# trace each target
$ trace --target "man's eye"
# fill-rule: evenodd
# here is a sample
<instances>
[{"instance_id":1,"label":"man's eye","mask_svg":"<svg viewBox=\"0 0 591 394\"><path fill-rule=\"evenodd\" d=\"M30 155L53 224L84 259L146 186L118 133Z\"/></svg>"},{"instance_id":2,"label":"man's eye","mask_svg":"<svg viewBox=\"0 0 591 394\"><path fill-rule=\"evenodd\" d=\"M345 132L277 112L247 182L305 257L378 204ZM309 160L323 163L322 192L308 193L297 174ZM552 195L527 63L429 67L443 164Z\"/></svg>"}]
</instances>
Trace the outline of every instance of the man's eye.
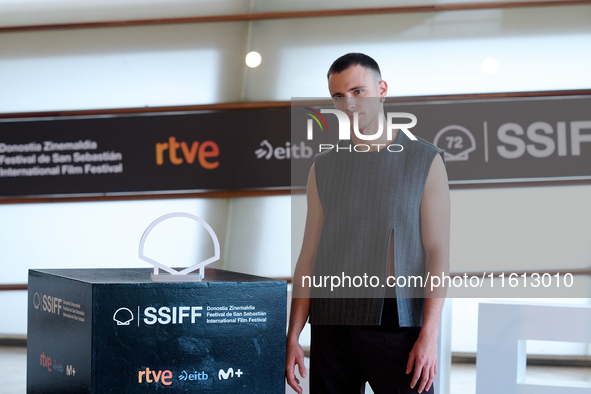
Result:
<instances>
[{"instance_id":1,"label":"man's eye","mask_svg":"<svg viewBox=\"0 0 591 394\"><path fill-rule=\"evenodd\" d=\"M344 97L336 96L332 98L334 99L332 100L337 101L341 101L343 98Z\"/></svg>"},{"instance_id":2,"label":"man's eye","mask_svg":"<svg viewBox=\"0 0 591 394\"><path fill-rule=\"evenodd\" d=\"M356 90L353 92L356 94L361 94L363 91L360 89Z\"/></svg>"}]
</instances>

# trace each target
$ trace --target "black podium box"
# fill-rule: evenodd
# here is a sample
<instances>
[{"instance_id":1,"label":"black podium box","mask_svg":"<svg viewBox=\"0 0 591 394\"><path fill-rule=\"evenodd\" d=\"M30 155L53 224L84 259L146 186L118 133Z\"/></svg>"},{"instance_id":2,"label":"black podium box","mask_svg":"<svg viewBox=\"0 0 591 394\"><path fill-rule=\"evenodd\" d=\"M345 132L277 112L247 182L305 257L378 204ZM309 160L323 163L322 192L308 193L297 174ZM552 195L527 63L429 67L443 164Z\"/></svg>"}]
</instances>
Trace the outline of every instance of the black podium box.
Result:
<instances>
[{"instance_id":1,"label":"black podium box","mask_svg":"<svg viewBox=\"0 0 591 394\"><path fill-rule=\"evenodd\" d=\"M277 280L214 269L206 269L204 282L153 283L150 279L151 269L63 269L59 270L29 270L27 361L27 393L145 393L149 392L198 393L284 393L285 338L286 322L286 282Z\"/></svg>"}]
</instances>

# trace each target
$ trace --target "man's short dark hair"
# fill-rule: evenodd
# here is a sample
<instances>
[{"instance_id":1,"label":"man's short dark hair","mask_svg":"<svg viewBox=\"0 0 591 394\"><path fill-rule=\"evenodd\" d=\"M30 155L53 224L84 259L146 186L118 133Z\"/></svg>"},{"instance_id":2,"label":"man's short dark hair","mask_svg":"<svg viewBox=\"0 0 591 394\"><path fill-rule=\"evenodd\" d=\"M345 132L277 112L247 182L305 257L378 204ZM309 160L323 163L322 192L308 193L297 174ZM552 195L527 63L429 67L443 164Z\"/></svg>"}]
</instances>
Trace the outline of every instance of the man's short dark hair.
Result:
<instances>
[{"instance_id":1,"label":"man's short dark hair","mask_svg":"<svg viewBox=\"0 0 591 394\"><path fill-rule=\"evenodd\" d=\"M378 74L380 81L381 79L381 74L379 66L375 60L369 56L362 53L349 53L340 57L334 61L329 69L327 74L327 78L330 78L331 74L340 73L351 67L355 65L359 65L372 70Z\"/></svg>"}]
</instances>

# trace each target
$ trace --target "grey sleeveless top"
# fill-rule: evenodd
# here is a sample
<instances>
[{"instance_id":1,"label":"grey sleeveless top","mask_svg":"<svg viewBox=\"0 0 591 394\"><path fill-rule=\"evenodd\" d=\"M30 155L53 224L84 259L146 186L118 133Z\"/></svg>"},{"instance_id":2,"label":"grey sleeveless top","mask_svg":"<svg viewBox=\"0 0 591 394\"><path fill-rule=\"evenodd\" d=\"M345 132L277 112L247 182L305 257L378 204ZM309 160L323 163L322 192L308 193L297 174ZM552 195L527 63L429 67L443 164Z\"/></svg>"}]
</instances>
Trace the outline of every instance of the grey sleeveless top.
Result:
<instances>
[{"instance_id":1,"label":"grey sleeveless top","mask_svg":"<svg viewBox=\"0 0 591 394\"><path fill-rule=\"evenodd\" d=\"M394 241L394 276L425 276L425 257L420 228L420 206L424 188L431 165L437 153L443 155L443 150L422 139L413 142L401 130L393 144L403 145L402 152L389 152L383 146L379 152L349 152L346 148L353 143L347 140L338 141L339 150L333 149L319 153L315 158L315 173L318 192L324 215L323 227L320 236L314 269L310 308L310 324L361 325L379 325L381 320L387 272L388 250L391 234ZM395 287L398 309L398 319L401 327L421 327L423 318L424 290L409 283L404 287ZM338 281L332 277L337 276L341 286L335 287ZM358 286L365 275L365 282Z\"/></svg>"}]
</instances>

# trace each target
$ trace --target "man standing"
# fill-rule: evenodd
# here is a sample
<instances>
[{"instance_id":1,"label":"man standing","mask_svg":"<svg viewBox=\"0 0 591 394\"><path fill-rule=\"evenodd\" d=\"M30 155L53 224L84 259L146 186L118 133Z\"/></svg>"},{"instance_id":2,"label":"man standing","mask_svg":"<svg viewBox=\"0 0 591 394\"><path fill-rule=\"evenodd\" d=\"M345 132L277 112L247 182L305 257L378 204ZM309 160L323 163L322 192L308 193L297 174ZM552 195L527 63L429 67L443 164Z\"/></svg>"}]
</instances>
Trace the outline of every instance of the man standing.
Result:
<instances>
[{"instance_id":1,"label":"man standing","mask_svg":"<svg viewBox=\"0 0 591 394\"><path fill-rule=\"evenodd\" d=\"M351 53L338 58L328 70L328 85L335 107L348 115L351 126L351 140L339 141L336 148L318 154L310 171L307 186L308 210L302 249L295 269L293 283L294 291L287 340L286 378L289 385L299 393L303 392L294 373L296 364L302 377L306 374L303 351L298 342L300 333L309 317L311 323L310 394L332 394L363 393L367 381L376 394L433 392L432 382L437 371L437 339L444 294L434 294L426 287L391 287L393 276L406 278L438 274L449 271L449 192L442 150L421 139L413 140L399 130L378 135L387 125L382 106L389 86L382 80L378 64L366 54ZM367 294L341 292L339 297L310 294L310 284L303 283L303 277L334 275L342 274L343 278L368 272L383 279L382 286L372 286ZM395 145L403 149L385 149ZM358 150L350 148L354 146L365 147ZM368 141L374 134L380 137Z\"/></svg>"}]
</instances>

